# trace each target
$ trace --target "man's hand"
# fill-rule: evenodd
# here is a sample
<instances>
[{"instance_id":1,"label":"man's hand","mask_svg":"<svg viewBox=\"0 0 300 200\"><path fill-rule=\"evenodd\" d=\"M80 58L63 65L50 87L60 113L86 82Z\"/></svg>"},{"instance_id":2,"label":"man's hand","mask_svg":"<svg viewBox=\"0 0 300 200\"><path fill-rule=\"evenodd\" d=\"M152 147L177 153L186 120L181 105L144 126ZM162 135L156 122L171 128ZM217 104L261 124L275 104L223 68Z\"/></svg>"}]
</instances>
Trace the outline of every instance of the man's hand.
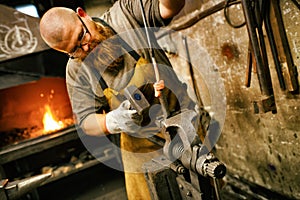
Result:
<instances>
[{"instance_id":1,"label":"man's hand","mask_svg":"<svg viewBox=\"0 0 300 200\"><path fill-rule=\"evenodd\" d=\"M165 86L164 84L164 80L159 80L159 81L153 84L155 95L155 97L160 97L161 95L161 90L163 90Z\"/></svg>"},{"instance_id":2,"label":"man's hand","mask_svg":"<svg viewBox=\"0 0 300 200\"><path fill-rule=\"evenodd\" d=\"M122 132L131 133L135 133L139 131L141 127L137 125L136 121L137 111L135 110L130 110L130 104L129 100L126 100L122 102L118 108L106 114L106 127L109 133L118 133Z\"/></svg>"}]
</instances>

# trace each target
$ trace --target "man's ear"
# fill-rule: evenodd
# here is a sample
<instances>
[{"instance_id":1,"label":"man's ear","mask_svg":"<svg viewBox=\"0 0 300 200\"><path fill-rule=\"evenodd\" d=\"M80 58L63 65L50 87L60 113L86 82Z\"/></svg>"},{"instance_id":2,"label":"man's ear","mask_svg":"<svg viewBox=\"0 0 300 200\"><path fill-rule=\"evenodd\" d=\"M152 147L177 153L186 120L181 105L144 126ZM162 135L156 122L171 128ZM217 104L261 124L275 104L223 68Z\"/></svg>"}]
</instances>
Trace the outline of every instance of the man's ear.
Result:
<instances>
[{"instance_id":1,"label":"man's ear","mask_svg":"<svg viewBox=\"0 0 300 200\"><path fill-rule=\"evenodd\" d=\"M90 19L92 18L89 16L88 15L84 10L83 8L79 7L76 9L77 14L81 17L87 18L86 17Z\"/></svg>"}]
</instances>

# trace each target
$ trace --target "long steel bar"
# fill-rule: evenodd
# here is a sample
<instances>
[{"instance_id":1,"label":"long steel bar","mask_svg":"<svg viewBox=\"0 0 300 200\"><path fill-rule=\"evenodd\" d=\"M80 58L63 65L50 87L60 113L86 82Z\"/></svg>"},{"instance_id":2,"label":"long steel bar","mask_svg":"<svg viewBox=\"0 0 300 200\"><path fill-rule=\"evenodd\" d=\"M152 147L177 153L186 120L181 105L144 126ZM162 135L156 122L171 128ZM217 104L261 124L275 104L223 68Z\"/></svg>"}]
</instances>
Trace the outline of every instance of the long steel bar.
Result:
<instances>
[{"instance_id":1,"label":"long steel bar","mask_svg":"<svg viewBox=\"0 0 300 200\"><path fill-rule=\"evenodd\" d=\"M142 1L143 0L140 0L140 5L143 21L146 34L149 47L149 51L151 58L155 74L156 82L159 82L160 80L159 72L158 67L156 60L154 56L154 50L152 46L152 43L150 34L148 28L147 22L146 20L144 7ZM167 118L169 115L169 113L166 99L162 90L160 97L159 95L159 100L161 105L164 117L165 118Z\"/></svg>"},{"instance_id":2,"label":"long steel bar","mask_svg":"<svg viewBox=\"0 0 300 200\"><path fill-rule=\"evenodd\" d=\"M285 90L286 88L284 81L284 77L283 76L281 67L279 59L278 50L277 52L276 44L274 36L270 18L270 0L264 0L267 1L266 6L265 25L266 30L270 45L270 48L272 53L276 71L280 86L282 90Z\"/></svg>"}]
</instances>

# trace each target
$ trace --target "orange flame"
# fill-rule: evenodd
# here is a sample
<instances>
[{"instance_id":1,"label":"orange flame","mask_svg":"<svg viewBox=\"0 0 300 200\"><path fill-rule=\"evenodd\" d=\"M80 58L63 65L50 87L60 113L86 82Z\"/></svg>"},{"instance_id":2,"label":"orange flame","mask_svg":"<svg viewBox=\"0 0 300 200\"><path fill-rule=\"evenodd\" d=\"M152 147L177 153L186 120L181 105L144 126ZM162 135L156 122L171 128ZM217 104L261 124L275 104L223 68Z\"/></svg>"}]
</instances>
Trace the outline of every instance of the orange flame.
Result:
<instances>
[{"instance_id":1,"label":"orange flame","mask_svg":"<svg viewBox=\"0 0 300 200\"><path fill-rule=\"evenodd\" d=\"M43 117L44 132L46 132L46 133L61 129L62 127L63 129L64 125L62 121L56 121L54 118L49 105L45 105L45 111L46 111Z\"/></svg>"}]
</instances>

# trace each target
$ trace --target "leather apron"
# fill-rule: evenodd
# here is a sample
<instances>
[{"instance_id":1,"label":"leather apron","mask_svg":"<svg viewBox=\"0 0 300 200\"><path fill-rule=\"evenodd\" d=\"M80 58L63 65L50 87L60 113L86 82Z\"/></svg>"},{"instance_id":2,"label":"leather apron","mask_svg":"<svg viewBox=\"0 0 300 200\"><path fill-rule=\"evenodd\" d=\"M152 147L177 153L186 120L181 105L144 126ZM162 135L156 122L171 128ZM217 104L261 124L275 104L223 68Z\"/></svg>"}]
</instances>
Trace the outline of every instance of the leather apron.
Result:
<instances>
[{"instance_id":1,"label":"leather apron","mask_svg":"<svg viewBox=\"0 0 300 200\"><path fill-rule=\"evenodd\" d=\"M123 164L125 176L125 182L128 200L137 200L139 199L144 200L151 199L151 198L143 170L143 164L150 161L153 157L159 156L159 151L162 147L155 144L151 142L146 138L133 136L126 133L121 133L120 141L120 145ZM143 94L148 98L148 102L152 105L159 102L157 98L154 98L154 91L152 85L155 77L152 65L148 63L145 59L141 57L138 61L135 68L134 74L127 86L134 85L138 88L143 88ZM112 88L105 88L104 93L107 99L111 109L116 109L124 98L121 93L111 89Z\"/></svg>"}]
</instances>

